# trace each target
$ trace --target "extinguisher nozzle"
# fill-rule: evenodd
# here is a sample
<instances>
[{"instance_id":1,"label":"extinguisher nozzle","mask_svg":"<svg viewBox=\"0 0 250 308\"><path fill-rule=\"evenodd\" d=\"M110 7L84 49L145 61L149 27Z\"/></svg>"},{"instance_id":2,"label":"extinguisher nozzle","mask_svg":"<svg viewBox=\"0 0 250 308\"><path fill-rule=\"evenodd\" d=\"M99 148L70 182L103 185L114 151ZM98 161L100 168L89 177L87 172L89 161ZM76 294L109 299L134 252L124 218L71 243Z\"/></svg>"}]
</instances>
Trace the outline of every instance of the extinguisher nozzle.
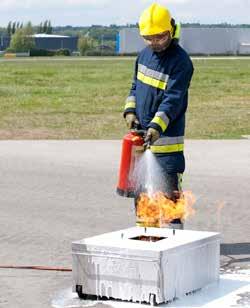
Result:
<instances>
[{"instance_id":1,"label":"extinguisher nozzle","mask_svg":"<svg viewBox=\"0 0 250 308\"><path fill-rule=\"evenodd\" d=\"M151 143L149 139L148 141L147 141L143 144L144 150L145 152L148 148L149 150L150 148Z\"/></svg>"},{"instance_id":2,"label":"extinguisher nozzle","mask_svg":"<svg viewBox=\"0 0 250 308\"><path fill-rule=\"evenodd\" d=\"M136 146L135 149L135 153L140 154L144 152L145 151L144 146Z\"/></svg>"}]
</instances>

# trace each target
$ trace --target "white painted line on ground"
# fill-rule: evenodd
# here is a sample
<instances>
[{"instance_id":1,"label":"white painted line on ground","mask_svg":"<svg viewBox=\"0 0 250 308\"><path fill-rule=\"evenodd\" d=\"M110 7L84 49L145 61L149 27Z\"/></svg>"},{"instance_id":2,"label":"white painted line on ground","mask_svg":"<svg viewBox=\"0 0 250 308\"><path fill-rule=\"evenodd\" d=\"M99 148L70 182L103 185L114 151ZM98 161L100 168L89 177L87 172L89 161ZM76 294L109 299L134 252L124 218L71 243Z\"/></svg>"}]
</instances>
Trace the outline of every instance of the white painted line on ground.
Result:
<instances>
[{"instance_id":1,"label":"white painted line on ground","mask_svg":"<svg viewBox=\"0 0 250 308\"><path fill-rule=\"evenodd\" d=\"M193 60L250 60L250 57L248 56L240 57L242 56L236 57L238 56L221 56L215 57L217 56L213 56L209 57L211 56L197 57L194 56L190 58Z\"/></svg>"}]
</instances>

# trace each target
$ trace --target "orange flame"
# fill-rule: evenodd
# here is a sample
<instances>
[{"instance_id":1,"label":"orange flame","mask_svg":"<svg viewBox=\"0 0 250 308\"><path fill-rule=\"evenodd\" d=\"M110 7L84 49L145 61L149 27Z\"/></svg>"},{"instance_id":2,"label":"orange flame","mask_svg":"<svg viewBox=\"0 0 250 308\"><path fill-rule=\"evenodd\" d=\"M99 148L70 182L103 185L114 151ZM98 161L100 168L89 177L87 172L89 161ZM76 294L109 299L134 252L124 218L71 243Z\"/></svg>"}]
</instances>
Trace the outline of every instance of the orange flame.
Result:
<instances>
[{"instance_id":1,"label":"orange flame","mask_svg":"<svg viewBox=\"0 0 250 308\"><path fill-rule=\"evenodd\" d=\"M196 200L192 192L189 191L182 193L182 195L175 202L167 198L165 194L161 192L157 192L149 196L147 193L141 193L137 202L137 221L138 225L146 226L151 227L160 227L171 222L172 220L177 219L185 220L186 218L195 213L195 211L192 207Z\"/></svg>"}]
</instances>

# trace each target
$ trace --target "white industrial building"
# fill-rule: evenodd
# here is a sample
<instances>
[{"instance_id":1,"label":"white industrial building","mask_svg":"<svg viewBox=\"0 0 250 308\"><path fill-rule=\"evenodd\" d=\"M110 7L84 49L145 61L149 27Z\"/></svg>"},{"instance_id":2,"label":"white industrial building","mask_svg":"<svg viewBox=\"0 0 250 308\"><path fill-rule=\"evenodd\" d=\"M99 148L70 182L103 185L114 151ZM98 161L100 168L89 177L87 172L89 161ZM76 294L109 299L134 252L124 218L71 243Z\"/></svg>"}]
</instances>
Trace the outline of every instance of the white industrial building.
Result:
<instances>
[{"instance_id":1,"label":"white industrial building","mask_svg":"<svg viewBox=\"0 0 250 308\"><path fill-rule=\"evenodd\" d=\"M250 55L250 28L201 28L183 27L181 31L180 44L190 55ZM117 39L117 52L120 54L126 54L137 53L145 47L144 40L140 37L138 28L126 28L121 30Z\"/></svg>"}]
</instances>

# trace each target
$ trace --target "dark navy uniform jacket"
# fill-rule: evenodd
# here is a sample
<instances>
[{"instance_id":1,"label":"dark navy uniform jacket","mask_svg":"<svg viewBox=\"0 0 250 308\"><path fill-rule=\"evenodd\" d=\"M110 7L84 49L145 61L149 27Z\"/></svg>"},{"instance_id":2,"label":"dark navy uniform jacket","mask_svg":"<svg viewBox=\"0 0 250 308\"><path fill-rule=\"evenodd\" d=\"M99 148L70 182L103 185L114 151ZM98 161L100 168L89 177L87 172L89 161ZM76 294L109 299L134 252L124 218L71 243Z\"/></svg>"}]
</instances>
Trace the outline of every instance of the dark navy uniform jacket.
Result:
<instances>
[{"instance_id":1,"label":"dark navy uniform jacket","mask_svg":"<svg viewBox=\"0 0 250 308\"><path fill-rule=\"evenodd\" d=\"M183 153L184 149L185 118L188 102L188 90L193 72L193 66L189 56L178 44L174 39L168 48L164 51L160 53L154 52L150 47L146 47L137 58L135 68L135 74L130 93L126 101L124 116L129 112L135 113L143 129L147 130L150 126L156 129L160 132L160 137L151 147L151 151L156 154L160 164L167 173L180 173L184 172L185 166L185 162Z\"/></svg>"}]
</instances>

